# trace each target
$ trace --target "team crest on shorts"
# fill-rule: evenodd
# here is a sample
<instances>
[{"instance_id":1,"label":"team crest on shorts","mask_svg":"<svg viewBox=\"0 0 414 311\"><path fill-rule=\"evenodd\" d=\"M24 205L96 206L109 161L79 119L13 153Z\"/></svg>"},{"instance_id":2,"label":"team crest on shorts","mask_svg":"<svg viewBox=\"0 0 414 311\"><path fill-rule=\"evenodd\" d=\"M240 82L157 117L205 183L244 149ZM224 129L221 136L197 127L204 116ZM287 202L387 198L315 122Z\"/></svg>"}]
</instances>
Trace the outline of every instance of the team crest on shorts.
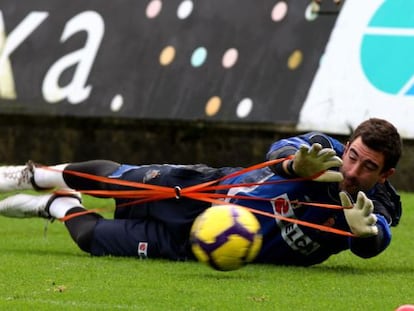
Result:
<instances>
[{"instance_id":1,"label":"team crest on shorts","mask_svg":"<svg viewBox=\"0 0 414 311\"><path fill-rule=\"evenodd\" d=\"M148 244L147 242L139 242L138 247L138 257L143 259L147 258Z\"/></svg>"}]
</instances>

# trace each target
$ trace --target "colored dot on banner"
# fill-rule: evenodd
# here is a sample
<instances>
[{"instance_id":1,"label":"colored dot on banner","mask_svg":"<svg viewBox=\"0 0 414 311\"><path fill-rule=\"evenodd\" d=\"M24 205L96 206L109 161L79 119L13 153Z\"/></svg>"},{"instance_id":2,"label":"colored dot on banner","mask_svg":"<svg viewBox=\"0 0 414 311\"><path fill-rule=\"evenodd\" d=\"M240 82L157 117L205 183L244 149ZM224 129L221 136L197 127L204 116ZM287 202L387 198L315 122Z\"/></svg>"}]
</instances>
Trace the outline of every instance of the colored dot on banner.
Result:
<instances>
[{"instance_id":1,"label":"colored dot on banner","mask_svg":"<svg viewBox=\"0 0 414 311\"><path fill-rule=\"evenodd\" d=\"M234 48L229 48L223 55L222 62L222 66L225 68L230 68L234 66L238 59L238 50Z\"/></svg>"},{"instance_id":2,"label":"colored dot on banner","mask_svg":"<svg viewBox=\"0 0 414 311\"><path fill-rule=\"evenodd\" d=\"M193 1L189 0L184 0L186 1L181 2L177 10L177 17L180 19L184 19L188 18L191 14L194 6Z\"/></svg>"},{"instance_id":3,"label":"colored dot on banner","mask_svg":"<svg viewBox=\"0 0 414 311\"><path fill-rule=\"evenodd\" d=\"M172 46L166 46L161 52L159 57L159 61L161 65L166 66L172 63L175 57L176 51L174 47Z\"/></svg>"},{"instance_id":4,"label":"colored dot on banner","mask_svg":"<svg viewBox=\"0 0 414 311\"><path fill-rule=\"evenodd\" d=\"M199 67L203 65L207 57L207 52L206 48L202 47L199 47L195 49L191 57L191 63L193 67Z\"/></svg>"},{"instance_id":5,"label":"colored dot on banner","mask_svg":"<svg viewBox=\"0 0 414 311\"><path fill-rule=\"evenodd\" d=\"M217 114L220 109L221 105L221 98L217 96L212 96L208 101L205 108L205 112L207 116L213 116Z\"/></svg>"},{"instance_id":6,"label":"colored dot on banner","mask_svg":"<svg viewBox=\"0 0 414 311\"><path fill-rule=\"evenodd\" d=\"M146 9L146 16L149 18L154 18L158 16L162 8L162 1L160 0L153 0L149 2Z\"/></svg>"},{"instance_id":7,"label":"colored dot on banner","mask_svg":"<svg viewBox=\"0 0 414 311\"><path fill-rule=\"evenodd\" d=\"M286 15L288 10L288 6L285 1L279 1L273 8L271 14L271 18L274 22L278 22L282 20Z\"/></svg>"},{"instance_id":8,"label":"colored dot on banner","mask_svg":"<svg viewBox=\"0 0 414 311\"><path fill-rule=\"evenodd\" d=\"M303 55L301 51L300 50L296 50L289 56L288 60L288 64L287 64L289 69L294 70L298 68L301 64L303 60Z\"/></svg>"},{"instance_id":9,"label":"colored dot on banner","mask_svg":"<svg viewBox=\"0 0 414 311\"><path fill-rule=\"evenodd\" d=\"M118 111L122 108L124 101L122 95L118 94L112 99L111 103L110 108L113 112L117 112Z\"/></svg>"},{"instance_id":10,"label":"colored dot on banner","mask_svg":"<svg viewBox=\"0 0 414 311\"><path fill-rule=\"evenodd\" d=\"M314 21L318 16L319 5L313 2L311 2L307 7L305 11L305 19L309 21Z\"/></svg>"},{"instance_id":11,"label":"colored dot on banner","mask_svg":"<svg viewBox=\"0 0 414 311\"><path fill-rule=\"evenodd\" d=\"M250 114L253 107L253 103L252 99L248 98L244 98L238 104L236 113L239 118L244 118L248 116Z\"/></svg>"}]
</instances>

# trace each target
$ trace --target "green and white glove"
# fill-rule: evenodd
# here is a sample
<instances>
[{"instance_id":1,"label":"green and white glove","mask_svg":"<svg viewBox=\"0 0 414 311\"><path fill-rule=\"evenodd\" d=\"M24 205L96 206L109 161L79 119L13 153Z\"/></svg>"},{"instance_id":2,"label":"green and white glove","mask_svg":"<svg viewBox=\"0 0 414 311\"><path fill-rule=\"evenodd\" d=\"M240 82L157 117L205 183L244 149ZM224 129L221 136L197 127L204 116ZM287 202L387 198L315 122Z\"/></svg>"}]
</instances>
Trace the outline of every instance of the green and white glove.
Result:
<instances>
[{"instance_id":1,"label":"green and white glove","mask_svg":"<svg viewBox=\"0 0 414 311\"><path fill-rule=\"evenodd\" d=\"M341 204L344 208L344 212L346 220L353 234L354 234L358 237L367 237L374 236L378 234L378 227L376 226L377 218L373 212L374 207L372 202L362 191L358 192L357 199L355 204L353 204L352 200L346 192L342 191L339 194L341 200Z\"/></svg>"},{"instance_id":2,"label":"green and white glove","mask_svg":"<svg viewBox=\"0 0 414 311\"><path fill-rule=\"evenodd\" d=\"M343 180L343 176L340 172L332 171L328 171L330 168L342 166L342 159L336 155L335 149L327 148L322 148L322 145L318 143L314 143L310 148L306 145L301 145L299 149L295 154L292 165L293 170L295 174L301 177L310 177L325 171L326 172L314 180L316 181L327 182L338 182Z\"/></svg>"}]
</instances>

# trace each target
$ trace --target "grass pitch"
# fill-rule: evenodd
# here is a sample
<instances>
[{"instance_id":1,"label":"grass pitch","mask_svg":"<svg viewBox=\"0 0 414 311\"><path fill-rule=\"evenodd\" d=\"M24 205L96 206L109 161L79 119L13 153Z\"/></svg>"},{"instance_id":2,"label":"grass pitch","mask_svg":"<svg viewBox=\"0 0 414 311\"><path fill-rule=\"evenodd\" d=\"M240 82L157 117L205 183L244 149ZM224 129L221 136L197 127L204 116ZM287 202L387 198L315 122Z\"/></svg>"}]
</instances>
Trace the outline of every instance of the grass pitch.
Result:
<instances>
[{"instance_id":1,"label":"grass pitch","mask_svg":"<svg viewBox=\"0 0 414 311\"><path fill-rule=\"evenodd\" d=\"M0 217L0 310L7 310L225 310L356 310L391 311L401 304L414 303L414 241L411 236L414 223L414 194L402 193L404 211L400 226L393 229L393 240L391 246L382 254L372 259L361 259L347 252L332 257L323 264L307 268L251 265L239 270L230 272L217 272L197 262L173 262L161 260L144 260L112 257L94 258L80 251L70 238L62 224L57 222L48 225L46 236L44 230L45 221L38 219L12 219ZM86 198L86 207L111 206L111 201Z\"/></svg>"}]
</instances>

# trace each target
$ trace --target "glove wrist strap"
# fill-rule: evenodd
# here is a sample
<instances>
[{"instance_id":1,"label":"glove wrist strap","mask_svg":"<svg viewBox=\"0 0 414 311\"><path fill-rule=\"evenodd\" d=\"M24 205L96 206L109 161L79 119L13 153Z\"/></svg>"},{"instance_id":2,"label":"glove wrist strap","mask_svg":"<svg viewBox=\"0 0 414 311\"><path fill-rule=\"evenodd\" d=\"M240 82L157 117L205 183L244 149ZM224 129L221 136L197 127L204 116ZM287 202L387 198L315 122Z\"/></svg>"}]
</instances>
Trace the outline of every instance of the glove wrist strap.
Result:
<instances>
[{"instance_id":1,"label":"glove wrist strap","mask_svg":"<svg viewBox=\"0 0 414 311\"><path fill-rule=\"evenodd\" d=\"M294 177L298 177L298 176L293 167L293 160L289 160L289 161L287 165L287 170L290 176Z\"/></svg>"}]
</instances>

